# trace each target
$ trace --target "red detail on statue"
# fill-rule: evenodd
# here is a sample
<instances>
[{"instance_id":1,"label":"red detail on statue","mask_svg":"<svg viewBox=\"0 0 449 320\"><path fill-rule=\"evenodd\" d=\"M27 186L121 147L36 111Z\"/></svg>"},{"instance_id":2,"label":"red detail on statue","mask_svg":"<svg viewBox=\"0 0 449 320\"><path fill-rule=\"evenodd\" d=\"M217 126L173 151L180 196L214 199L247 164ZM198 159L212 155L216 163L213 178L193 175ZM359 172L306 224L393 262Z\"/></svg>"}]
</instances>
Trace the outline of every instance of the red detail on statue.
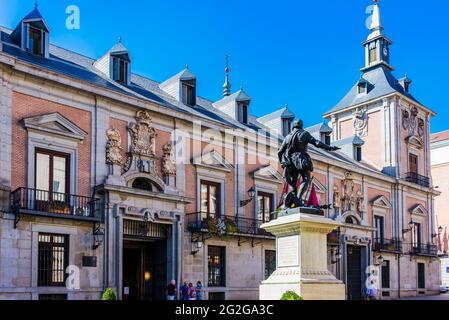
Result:
<instances>
[{"instance_id":1,"label":"red detail on statue","mask_svg":"<svg viewBox=\"0 0 449 320\"><path fill-rule=\"evenodd\" d=\"M312 185L312 188L309 199L307 203L307 207L319 207L319 204L318 197L317 197L315 185Z\"/></svg>"}]
</instances>

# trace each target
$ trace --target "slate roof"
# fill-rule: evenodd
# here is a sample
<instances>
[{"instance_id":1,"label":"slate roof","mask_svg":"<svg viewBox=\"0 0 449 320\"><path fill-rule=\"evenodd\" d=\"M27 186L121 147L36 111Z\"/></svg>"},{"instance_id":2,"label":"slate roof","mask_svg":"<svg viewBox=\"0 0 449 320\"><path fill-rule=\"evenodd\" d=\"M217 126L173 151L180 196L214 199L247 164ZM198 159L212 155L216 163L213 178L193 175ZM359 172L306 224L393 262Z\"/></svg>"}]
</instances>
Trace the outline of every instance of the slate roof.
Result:
<instances>
[{"instance_id":1,"label":"slate roof","mask_svg":"<svg viewBox=\"0 0 449 320\"><path fill-rule=\"evenodd\" d=\"M325 113L327 115L347 108L356 105L367 102L386 95L394 93L399 93L419 104L422 104L409 93L405 91L398 81L389 69L382 65L377 66L368 70L362 76L341 101L336 106ZM368 81L368 93L358 94L358 84L362 80Z\"/></svg>"},{"instance_id":2,"label":"slate roof","mask_svg":"<svg viewBox=\"0 0 449 320\"><path fill-rule=\"evenodd\" d=\"M283 119L290 119L295 118L295 114L287 107L289 106L286 106L282 108L269 114L259 118L258 119L259 122L264 123L274 119L280 118Z\"/></svg>"},{"instance_id":3,"label":"slate roof","mask_svg":"<svg viewBox=\"0 0 449 320\"><path fill-rule=\"evenodd\" d=\"M361 138L355 135L353 136L333 142L333 146L334 145L338 147L346 145L351 144L358 146L364 145L365 143Z\"/></svg>"},{"instance_id":4,"label":"slate roof","mask_svg":"<svg viewBox=\"0 0 449 320\"><path fill-rule=\"evenodd\" d=\"M313 135L313 134L317 132L322 133L328 134L333 132L332 128L330 128L327 124L323 122L324 123L319 123L315 125L309 127L305 129L307 131Z\"/></svg>"}]
</instances>

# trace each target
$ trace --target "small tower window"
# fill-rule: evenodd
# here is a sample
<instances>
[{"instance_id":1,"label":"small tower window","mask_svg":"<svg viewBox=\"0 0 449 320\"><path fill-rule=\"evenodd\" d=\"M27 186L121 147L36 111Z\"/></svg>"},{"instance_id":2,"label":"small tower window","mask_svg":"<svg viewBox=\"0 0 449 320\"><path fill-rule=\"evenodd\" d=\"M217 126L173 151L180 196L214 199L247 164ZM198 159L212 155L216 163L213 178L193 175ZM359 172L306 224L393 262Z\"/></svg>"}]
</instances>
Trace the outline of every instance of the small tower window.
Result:
<instances>
[{"instance_id":1,"label":"small tower window","mask_svg":"<svg viewBox=\"0 0 449 320\"><path fill-rule=\"evenodd\" d=\"M284 137L288 135L292 130L292 119L283 119L282 124L282 133Z\"/></svg>"},{"instance_id":2,"label":"small tower window","mask_svg":"<svg viewBox=\"0 0 449 320\"><path fill-rule=\"evenodd\" d=\"M193 81L183 81L182 84L182 103L189 106L195 106L196 104L196 93L195 82Z\"/></svg>"},{"instance_id":3,"label":"small tower window","mask_svg":"<svg viewBox=\"0 0 449 320\"><path fill-rule=\"evenodd\" d=\"M369 46L369 63L371 64L375 62L377 62L377 45L375 43L371 43Z\"/></svg>"},{"instance_id":4,"label":"small tower window","mask_svg":"<svg viewBox=\"0 0 449 320\"><path fill-rule=\"evenodd\" d=\"M124 83L128 83L128 78L129 62L123 59L116 57L112 57L113 61L113 80L119 82Z\"/></svg>"},{"instance_id":5,"label":"small tower window","mask_svg":"<svg viewBox=\"0 0 449 320\"><path fill-rule=\"evenodd\" d=\"M360 83L358 86L358 94L363 94L367 92L367 87L366 83Z\"/></svg>"},{"instance_id":6,"label":"small tower window","mask_svg":"<svg viewBox=\"0 0 449 320\"><path fill-rule=\"evenodd\" d=\"M248 122L248 105L244 104L239 104L238 107L238 121L244 124L247 124Z\"/></svg>"}]
</instances>

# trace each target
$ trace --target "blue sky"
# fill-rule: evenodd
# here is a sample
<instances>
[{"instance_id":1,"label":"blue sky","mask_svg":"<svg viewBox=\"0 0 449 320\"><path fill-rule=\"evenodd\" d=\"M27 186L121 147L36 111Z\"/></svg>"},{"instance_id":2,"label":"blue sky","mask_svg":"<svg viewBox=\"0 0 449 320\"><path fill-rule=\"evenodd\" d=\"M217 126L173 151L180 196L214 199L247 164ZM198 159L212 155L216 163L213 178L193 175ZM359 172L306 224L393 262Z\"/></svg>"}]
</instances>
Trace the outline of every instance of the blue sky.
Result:
<instances>
[{"instance_id":1,"label":"blue sky","mask_svg":"<svg viewBox=\"0 0 449 320\"><path fill-rule=\"evenodd\" d=\"M261 116L287 105L309 125L319 122L323 113L335 105L346 93L359 77L364 60L363 42L369 33L364 23L368 17L365 11L371 0L314 1L282 0L273 1L203 0L187 1L169 0L134 1L88 0L39 0L39 7L51 29L51 42L94 58L102 56L121 37L133 56L133 71L161 82L188 65L198 78L198 95L217 101L221 97L224 78L224 54L230 54L231 81L233 92L242 86L252 98L251 113ZM432 123L432 132L449 129L449 124L445 121L449 116L449 20L447 16L449 2L442 0L417 1L380 0L382 17L386 35L394 41L391 51L391 63L395 68L395 76L400 77L406 74L413 80L411 92L425 105L438 113ZM0 0L0 25L14 27L23 16L33 9L35 0ZM81 16L81 30L68 30L65 25L67 5L79 5Z\"/></svg>"}]
</instances>

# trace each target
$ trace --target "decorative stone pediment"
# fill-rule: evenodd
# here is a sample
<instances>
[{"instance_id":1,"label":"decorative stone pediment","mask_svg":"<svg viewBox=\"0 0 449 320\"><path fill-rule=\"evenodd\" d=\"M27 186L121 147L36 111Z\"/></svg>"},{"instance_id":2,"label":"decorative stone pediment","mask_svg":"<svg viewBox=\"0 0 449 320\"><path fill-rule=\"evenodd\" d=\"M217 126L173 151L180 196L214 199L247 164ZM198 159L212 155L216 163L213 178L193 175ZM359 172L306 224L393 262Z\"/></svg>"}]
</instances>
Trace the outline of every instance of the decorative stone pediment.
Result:
<instances>
[{"instance_id":1,"label":"decorative stone pediment","mask_svg":"<svg viewBox=\"0 0 449 320\"><path fill-rule=\"evenodd\" d=\"M22 120L24 127L30 130L40 131L54 135L61 136L73 139L82 141L86 137L87 133L71 121L58 113L54 113L27 118Z\"/></svg>"},{"instance_id":2,"label":"decorative stone pediment","mask_svg":"<svg viewBox=\"0 0 449 320\"><path fill-rule=\"evenodd\" d=\"M418 204L414 206L410 209L410 211L412 215L417 215L426 216L428 215L428 211L423 205L419 204Z\"/></svg>"},{"instance_id":3,"label":"decorative stone pediment","mask_svg":"<svg viewBox=\"0 0 449 320\"><path fill-rule=\"evenodd\" d=\"M258 179L267 181L271 183L275 182L280 184L283 183L283 178L281 174L273 167L269 164L268 166L258 169L252 172L254 179Z\"/></svg>"},{"instance_id":4,"label":"decorative stone pediment","mask_svg":"<svg viewBox=\"0 0 449 320\"><path fill-rule=\"evenodd\" d=\"M391 204L389 200L384 196L383 195L376 198L372 201L372 205L375 207L386 208L386 209L390 209L392 205Z\"/></svg>"},{"instance_id":5,"label":"decorative stone pediment","mask_svg":"<svg viewBox=\"0 0 449 320\"><path fill-rule=\"evenodd\" d=\"M214 150L201 156L196 157L192 159L193 164L197 166L202 166L211 168L219 170L230 171L233 167L233 165L224 158L221 154Z\"/></svg>"},{"instance_id":6,"label":"decorative stone pediment","mask_svg":"<svg viewBox=\"0 0 449 320\"><path fill-rule=\"evenodd\" d=\"M412 135L406 138L406 142L410 145L411 145L418 149L422 149L424 144L423 140L421 137L414 135Z\"/></svg>"}]
</instances>

